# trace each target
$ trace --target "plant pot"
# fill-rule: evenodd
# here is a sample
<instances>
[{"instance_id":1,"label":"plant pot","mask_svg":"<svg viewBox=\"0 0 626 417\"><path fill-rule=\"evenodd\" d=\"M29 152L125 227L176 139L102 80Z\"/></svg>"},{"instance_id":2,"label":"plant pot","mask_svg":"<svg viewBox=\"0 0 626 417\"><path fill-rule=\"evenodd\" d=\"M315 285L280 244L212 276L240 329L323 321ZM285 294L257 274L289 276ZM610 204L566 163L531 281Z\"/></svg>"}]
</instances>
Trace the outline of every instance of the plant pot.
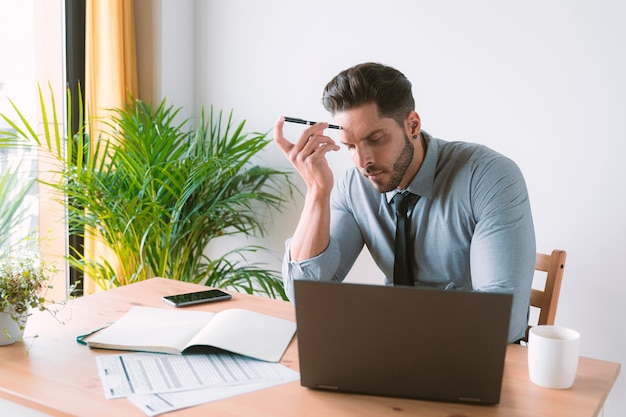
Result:
<instances>
[{"instance_id":1,"label":"plant pot","mask_svg":"<svg viewBox=\"0 0 626 417\"><path fill-rule=\"evenodd\" d=\"M9 345L22 340L22 338L27 317L26 313L22 314L17 321L13 319L13 307L9 307L9 309L2 312L0 312L0 346Z\"/></svg>"}]
</instances>

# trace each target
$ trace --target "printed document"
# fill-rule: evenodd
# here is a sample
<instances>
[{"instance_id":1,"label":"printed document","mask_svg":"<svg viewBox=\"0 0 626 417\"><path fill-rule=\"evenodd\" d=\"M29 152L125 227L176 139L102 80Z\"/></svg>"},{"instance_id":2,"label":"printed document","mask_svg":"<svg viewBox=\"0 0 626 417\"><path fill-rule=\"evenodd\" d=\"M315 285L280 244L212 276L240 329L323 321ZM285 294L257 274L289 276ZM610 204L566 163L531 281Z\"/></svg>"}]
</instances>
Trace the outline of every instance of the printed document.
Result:
<instances>
[{"instance_id":1,"label":"printed document","mask_svg":"<svg viewBox=\"0 0 626 417\"><path fill-rule=\"evenodd\" d=\"M153 353L137 353L102 355L96 358L105 396L109 399L126 397L136 406L149 416L153 416L178 409L216 400L300 379L298 373L280 364L261 361L228 352L217 352L208 354L173 355Z\"/></svg>"}]
</instances>

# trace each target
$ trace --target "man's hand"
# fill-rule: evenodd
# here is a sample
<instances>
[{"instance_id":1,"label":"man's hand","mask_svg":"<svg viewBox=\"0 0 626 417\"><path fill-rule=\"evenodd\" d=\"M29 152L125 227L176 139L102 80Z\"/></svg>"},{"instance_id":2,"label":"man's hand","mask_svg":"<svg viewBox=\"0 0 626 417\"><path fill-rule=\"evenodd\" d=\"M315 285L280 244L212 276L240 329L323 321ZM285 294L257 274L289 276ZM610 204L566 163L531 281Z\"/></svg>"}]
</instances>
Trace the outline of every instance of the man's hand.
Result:
<instances>
[{"instance_id":1,"label":"man's hand","mask_svg":"<svg viewBox=\"0 0 626 417\"><path fill-rule=\"evenodd\" d=\"M304 130L297 142L293 144L283 136L284 119L282 115L276 122L274 129L274 139L287 158L297 170L305 182L307 187L303 210L298 224L291 239L290 252L290 259L296 261L309 259L323 252L327 247L330 241L330 196L333 185L333 175L326 159L326 154L331 151L339 150L339 146L330 138L323 135L323 130L329 126L324 122L318 123Z\"/></svg>"},{"instance_id":2,"label":"man's hand","mask_svg":"<svg viewBox=\"0 0 626 417\"><path fill-rule=\"evenodd\" d=\"M333 175L331 170L327 163L326 154L331 151L336 151L340 149L333 139L324 135L324 129L328 127L327 122L320 122L304 130L297 142L293 144L283 136L284 119L281 115L274 125L274 140L290 162L300 174L307 186L308 191L316 193L329 193L333 186Z\"/></svg>"}]
</instances>

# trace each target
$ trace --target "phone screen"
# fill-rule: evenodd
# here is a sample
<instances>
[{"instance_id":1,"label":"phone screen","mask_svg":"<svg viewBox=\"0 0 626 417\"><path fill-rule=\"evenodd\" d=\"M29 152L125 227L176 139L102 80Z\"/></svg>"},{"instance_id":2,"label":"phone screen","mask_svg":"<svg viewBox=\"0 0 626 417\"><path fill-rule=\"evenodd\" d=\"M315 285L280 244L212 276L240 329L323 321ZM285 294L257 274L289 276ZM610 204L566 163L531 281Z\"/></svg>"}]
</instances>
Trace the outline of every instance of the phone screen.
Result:
<instances>
[{"instance_id":1,"label":"phone screen","mask_svg":"<svg viewBox=\"0 0 626 417\"><path fill-rule=\"evenodd\" d=\"M173 295L163 297L163 301L177 307L182 306L224 300L232 298L231 295L221 290L213 289L211 290Z\"/></svg>"}]
</instances>

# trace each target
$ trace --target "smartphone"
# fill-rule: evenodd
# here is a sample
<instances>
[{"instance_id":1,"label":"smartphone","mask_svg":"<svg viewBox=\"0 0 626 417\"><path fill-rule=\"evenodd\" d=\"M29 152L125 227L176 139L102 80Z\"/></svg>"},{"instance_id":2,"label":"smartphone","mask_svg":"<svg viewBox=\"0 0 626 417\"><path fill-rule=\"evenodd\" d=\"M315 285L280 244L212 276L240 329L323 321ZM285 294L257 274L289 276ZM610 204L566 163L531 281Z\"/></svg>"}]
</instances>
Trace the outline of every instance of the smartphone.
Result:
<instances>
[{"instance_id":1,"label":"smartphone","mask_svg":"<svg viewBox=\"0 0 626 417\"><path fill-rule=\"evenodd\" d=\"M221 290L215 289L211 290L173 295L163 297L163 302L170 304L176 307L186 306L191 305L204 303L225 300L232 299L231 295Z\"/></svg>"}]
</instances>

